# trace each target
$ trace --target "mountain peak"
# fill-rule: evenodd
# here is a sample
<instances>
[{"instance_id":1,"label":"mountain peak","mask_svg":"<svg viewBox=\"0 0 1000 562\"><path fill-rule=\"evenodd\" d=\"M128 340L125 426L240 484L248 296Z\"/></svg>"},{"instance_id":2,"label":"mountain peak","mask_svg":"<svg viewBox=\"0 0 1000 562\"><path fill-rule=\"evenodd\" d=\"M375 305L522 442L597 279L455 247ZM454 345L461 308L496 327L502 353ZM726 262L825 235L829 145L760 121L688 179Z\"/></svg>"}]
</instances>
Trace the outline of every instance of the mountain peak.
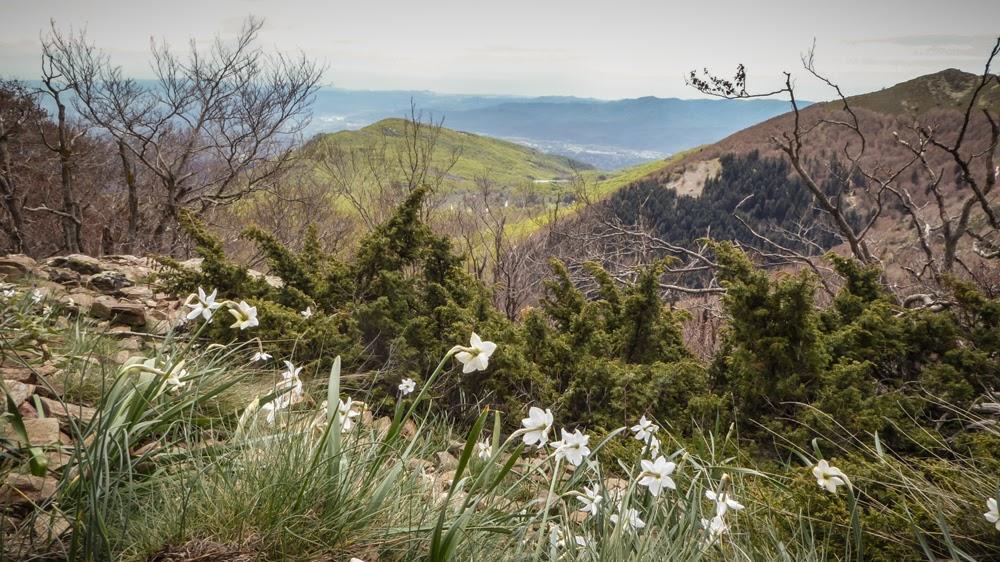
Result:
<instances>
[{"instance_id":1,"label":"mountain peak","mask_svg":"<svg viewBox=\"0 0 1000 562\"><path fill-rule=\"evenodd\" d=\"M894 85L878 91L851 97L849 101L855 106L886 113L899 113L922 114L935 109L953 109L966 106L979 80L980 76L953 68L948 68L935 73L921 76ZM1000 105L1000 85L995 81L991 81L981 94L980 103L982 107Z\"/></svg>"}]
</instances>

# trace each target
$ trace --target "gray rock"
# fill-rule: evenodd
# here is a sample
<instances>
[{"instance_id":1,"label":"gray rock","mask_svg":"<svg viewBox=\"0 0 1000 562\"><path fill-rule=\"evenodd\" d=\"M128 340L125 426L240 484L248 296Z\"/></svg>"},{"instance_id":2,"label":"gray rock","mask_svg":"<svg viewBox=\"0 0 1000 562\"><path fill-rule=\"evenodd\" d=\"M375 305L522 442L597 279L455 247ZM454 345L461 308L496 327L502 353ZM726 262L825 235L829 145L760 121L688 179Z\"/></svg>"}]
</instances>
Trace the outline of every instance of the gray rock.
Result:
<instances>
[{"instance_id":1,"label":"gray rock","mask_svg":"<svg viewBox=\"0 0 1000 562\"><path fill-rule=\"evenodd\" d=\"M451 454L445 451L440 451L435 454L438 466L438 470L442 471L455 469L458 465L458 460Z\"/></svg>"},{"instance_id":2,"label":"gray rock","mask_svg":"<svg viewBox=\"0 0 1000 562\"><path fill-rule=\"evenodd\" d=\"M22 254L14 254L0 257L0 276L10 280L18 279L33 273L37 268L37 262L33 259Z\"/></svg>"},{"instance_id":3,"label":"gray rock","mask_svg":"<svg viewBox=\"0 0 1000 562\"><path fill-rule=\"evenodd\" d=\"M101 262L96 258L90 256L79 254L72 254L65 256L57 256L49 259L46 263L51 266L69 269L78 273L92 275L102 271Z\"/></svg>"},{"instance_id":4,"label":"gray rock","mask_svg":"<svg viewBox=\"0 0 1000 562\"><path fill-rule=\"evenodd\" d=\"M47 267L46 270L51 281L64 285L79 286L81 278L80 274L75 271L69 269L56 267Z\"/></svg>"},{"instance_id":5,"label":"gray rock","mask_svg":"<svg viewBox=\"0 0 1000 562\"><path fill-rule=\"evenodd\" d=\"M117 300L112 297L102 295L93 300L89 309L91 316L104 320L109 320L112 316L112 311L115 306L119 304Z\"/></svg>"},{"instance_id":6,"label":"gray rock","mask_svg":"<svg viewBox=\"0 0 1000 562\"><path fill-rule=\"evenodd\" d=\"M88 286L104 293L116 293L127 287L130 287L134 284L127 278L125 274L117 271L105 271L91 276L87 282Z\"/></svg>"}]
</instances>

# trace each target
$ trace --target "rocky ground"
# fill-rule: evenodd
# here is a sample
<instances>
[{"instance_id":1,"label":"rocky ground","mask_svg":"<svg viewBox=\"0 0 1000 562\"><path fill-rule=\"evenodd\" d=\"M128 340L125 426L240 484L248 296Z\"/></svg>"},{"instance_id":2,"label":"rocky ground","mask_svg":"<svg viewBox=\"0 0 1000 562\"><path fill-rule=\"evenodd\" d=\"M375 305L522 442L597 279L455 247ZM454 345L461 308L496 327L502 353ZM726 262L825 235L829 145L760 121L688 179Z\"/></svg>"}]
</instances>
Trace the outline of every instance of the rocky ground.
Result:
<instances>
[{"instance_id":1,"label":"rocky ground","mask_svg":"<svg viewBox=\"0 0 1000 562\"><path fill-rule=\"evenodd\" d=\"M99 258L83 255L56 256L40 262L23 255L0 256L0 288L37 295L39 313L55 304L54 322L68 329L71 317L89 317L92 329L106 336L113 343L106 356L83 358L113 370L133 356L151 352L187 312L182 299L162 292L155 283L160 267L154 260L132 256L108 256ZM98 415L94 403L67 391L66 364L71 359L42 345L43 352L26 357L0 352L0 375L10 402L0 404L0 414L12 406L20 413L27 439L26 444L11 423L0 422L0 440L20 450L33 446L42 451L47 462L46 476L35 476L18 470L0 476L0 530L11 540L28 541L32 552L65 538L71 523L49 501L57 491L64 468L77 446L72 436ZM453 478L463 443L456 441L427 459L410 458L407 467L421 475L431 499L444 497ZM378 435L386 432L391 420L385 416L375 420L367 410L361 412L361 424L373 427ZM410 419L401 430L404 437L412 438L418 430ZM187 267L199 267L198 260L183 263ZM265 277L271 283L281 283L277 278ZM44 511L36 511L37 506L47 506Z\"/></svg>"},{"instance_id":2,"label":"rocky ground","mask_svg":"<svg viewBox=\"0 0 1000 562\"><path fill-rule=\"evenodd\" d=\"M96 330L115 337L117 351L111 359L120 363L135 353L152 346L179 319L182 301L157 290L153 283L158 267L153 260L131 256L107 256L100 259L83 255L58 256L40 262L23 255L0 256L0 283L30 291L44 303L57 304L65 315L59 319L65 322L70 315L84 315L94 318ZM13 472L7 474L0 489L0 506L5 516L4 526L6 531L18 526L16 516L45 501L55 492L58 480L54 477L67 462L73 447L71 424L89 422L95 415L95 408L67 400L64 395L66 380L60 376L63 358L54 356L43 348L42 354L29 360L3 353L0 374L8 395L8 401L0 410L7 411L11 404L20 412L29 445L43 450L48 463L48 475L43 477ZM33 522L36 538L56 538L69 527L69 523L55 513L50 517L36 517ZM25 445L9 423L0 426L0 437L21 446Z\"/></svg>"}]
</instances>

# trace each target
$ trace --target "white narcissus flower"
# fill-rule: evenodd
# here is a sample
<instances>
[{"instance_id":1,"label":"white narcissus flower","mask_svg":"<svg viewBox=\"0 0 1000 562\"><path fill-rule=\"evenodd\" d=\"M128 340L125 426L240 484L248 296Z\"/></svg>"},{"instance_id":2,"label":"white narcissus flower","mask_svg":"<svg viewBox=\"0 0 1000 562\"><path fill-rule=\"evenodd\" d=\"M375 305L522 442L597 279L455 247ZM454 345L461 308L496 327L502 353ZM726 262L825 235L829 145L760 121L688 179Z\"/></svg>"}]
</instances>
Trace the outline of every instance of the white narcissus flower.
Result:
<instances>
[{"instance_id":1,"label":"white narcissus flower","mask_svg":"<svg viewBox=\"0 0 1000 562\"><path fill-rule=\"evenodd\" d=\"M592 488L585 486L582 494L577 497L584 504L580 511L589 513L592 515L597 515L599 508L599 506L603 498L601 494L599 485L596 485Z\"/></svg>"},{"instance_id":2,"label":"white narcissus flower","mask_svg":"<svg viewBox=\"0 0 1000 562\"><path fill-rule=\"evenodd\" d=\"M287 390L260 408L268 413L267 422L273 424L277 413L300 401L304 395L303 385L299 377L302 367L297 367L289 361L284 361L287 370L281 374L283 379L280 389Z\"/></svg>"},{"instance_id":3,"label":"white narcissus flower","mask_svg":"<svg viewBox=\"0 0 1000 562\"><path fill-rule=\"evenodd\" d=\"M186 316L186 320L192 320L200 315L207 321L211 320L214 311L220 307L221 303L216 303L217 289L213 290L210 294L206 294L203 288L199 287L197 296L193 295L189 296L187 306L192 309Z\"/></svg>"},{"instance_id":4,"label":"white narcissus flower","mask_svg":"<svg viewBox=\"0 0 1000 562\"><path fill-rule=\"evenodd\" d=\"M42 293L38 289L34 289L31 294L31 299L34 304L37 304L42 301L44 297Z\"/></svg>"},{"instance_id":5,"label":"white narcissus flower","mask_svg":"<svg viewBox=\"0 0 1000 562\"><path fill-rule=\"evenodd\" d=\"M168 391L171 392L179 392L183 387L187 385L187 381L181 380L189 374L185 369L176 369L168 373L167 377L163 382L170 387Z\"/></svg>"},{"instance_id":6,"label":"white narcissus flower","mask_svg":"<svg viewBox=\"0 0 1000 562\"><path fill-rule=\"evenodd\" d=\"M819 486L831 493L836 493L838 487L842 485L849 485L847 477L840 469L830 465L827 460L823 459L817 463L812 472Z\"/></svg>"},{"instance_id":7,"label":"white narcissus flower","mask_svg":"<svg viewBox=\"0 0 1000 562\"><path fill-rule=\"evenodd\" d=\"M411 394L415 390L416 384L412 379L408 378L404 378L398 386L398 388L402 395L405 396Z\"/></svg>"},{"instance_id":8,"label":"white narcissus flower","mask_svg":"<svg viewBox=\"0 0 1000 562\"><path fill-rule=\"evenodd\" d=\"M299 377L303 367L297 367L289 361L283 361L286 367L286 371L282 373L283 380L286 386L291 386L293 389L292 394L301 399L303 392L302 387L302 383Z\"/></svg>"},{"instance_id":9,"label":"white narcissus flower","mask_svg":"<svg viewBox=\"0 0 1000 562\"><path fill-rule=\"evenodd\" d=\"M552 426L554 421L553 415L550 409L543 410L534 406L529 409L529 413L528 417L522 419L522 425L526 431L523 435L523 442L527 445L536 445L540 448L544 446L548 440L548 433Z\"/></svg>"},{"instance_id":10,"label":"white narcissus flower","mask_svg":"<svg viewBox=\"0 0 1000 562\"><path fill-rule=\"evenodd\" d=\"M550 524L549 539L551 547L555 549L564 549L566 546L565 536L560 526L556 524ZM579 535L575 535L573 538L574 543L580 548L586 547L587 541L585 538Z\"/></svg>"},{"instance_id":11,"label":"white narcissus flower","mask_svg":"<svg viewBox=\"0 0 1000 562\"><path fill-rule=\"evenodd\" d=\"M645 522L640 517L639 511L633 508L628 508L625 513L625 521L631 529L637 530L645 527ZM610 520L617 525L620 519L619 515L617 513L610 516Z\"/></svg>"},{"instance_id":12,"label":"white narcissus flower","mask_svg":"<svg viewBox=\"0 0 1000 562\"><path fill-rule=\"evenodd\" d=\"M647 444L649 448L650 456L653 457L659 456L661 445L660 441L654 436L650 436Z\"/></svg>"},{"instance_id":13,"label":"white narcissus flower","mask_svg":"<svg viewBox=\"0 0 1000 562\"><path fill-rule=\"evenodd\" d=\"M708 532L709 537L709 542L713 542L716 539L727 533L729 529L722 516L721 515L717 515L710 519L702 519L701 522L702 527Z\"/></svg>"},{"instance_id":14,"label":"white narcissus flower","mask_svg":"<svg viewBox=\"0 0 1000 562\"><path fill-rule=\"evenodd\" d=\"M478 458L482 460L489 460L492 456L493 452L491 443L487 440L484 440L477 443L476 447Z\"/></svg>"},{"instance_id":15,"label":"white narcissus flower","mask_svg":"<svg viewBox=\"0 0 1000 562\"><path fill-rule=\"evenodd\" d=\"M308 319L309 318L313 316L313 311L312 311L310 306L306 306L308 307L304 310L299 313L303 316L303 317Z\"/></svg>"},{"instance_id":16,"label":"white narcissus flower","mask_svg":"<svg viewBox=\"0 0 1000 562\"><path fill-rule=\"evenodd\" d=\"M998 509L998 503L996 498L987 498L987 504L988 510L984 515L987 521L994 524L997 530L1000 531L1000 509Z\"/></svg>"},{"instance_id":17,"label":"white narcissus flower","mask_svg":"<svg viewBox=\"0 0 1000 562\"><path fill-rule=\"evenodd\" d=\"M590 449L588 448L589 436L582 434L578 428L571 434L565 428L561 429L562 441L551 442L551 446L556 448L555 455L557 459L565 459L574 466L577 467L581 465L585 457L590 454Z\"/></svg>"},{"instance_id":18,"label":"white narcissus flower","mask_svg":"<svg viewBox=\"0 0 1000 562\"><path fill-rule=\"evenodd\" d=\"M665 457L661 456L654 461L642 460L641 463L642 471L637 484L647 487L653 496L658 496L664 488L672 489L676 489L676 485L670 476L676 468L676 463L667 461Z\"/></svg>"},{"instance_id":19,"label":"white narcissus flower","mask_svg":"<svg viewBox=\"0 0 1000 562\"><path fill-rule=\"evenodd\" d=\"M266 361L270 360L273 356L263 351L258 351L251 357L251 362Z\"/></svg>"},{"instance_id":20,"label":"white narcissus flower","mask_svg":"<svg viewBox=\"0 0 1000 562\"><path fill-rule=\"evenodd\" d=\"M256 308L241 300L239 304L229 308L229 312L235 317L235 321L229 328L238 328L241 330L259 325Z\"/></svg>"},{"instance_id":21,"label":"white narcissus flower","mask_svg":"<svg viewBox=\"0 0 1000 562\"><path fill-rule=\"evenodd\" d=\"M337 416L341 424L341 432L349 432L354 426L353 418L357 417L360 413L352 409L354 402L349 396L346 403L342 400L339 401Z\"/></svg>"},{"instance_id":22,"label":"white narcissus flower","mask_svg":"<svg viewBox=\"0 0 1000 562\"><path fill-rule=\"evenodd\" d=\"M16 292L14 289L10 288L11 289L4 289L0 294L4 299L10 299L16 296Z\"/></svg>"},{"instance_id":23,"label":"white narcissus flower","mask_svg":"<svg viewBox=\"0 0 1000 562\"><path fill-rule=\"evenodd\" d=\"M463 373L466 374L476 371L487 370L489 359L496 349L496 344L489 341L482 341L480 337L476 333L472 333L470 340L470 346L468 351L464 350L458 352L455 357L459 361L463 364Z\"/></svg>"},{"instance_id":24,"label":"white narcissus flower","mask_svg":"<svg viewBox=\"0 0 1000 562\"><path fill-rule=\"evenodd\" d=\"M721 517L723 515L730 509L736 511L742 510L745 506L730 496L727 492L717 493L712 490L705 490L705 497L716 503L716 514Z\"/></svg>"},{"instance_id":25,"label":"white narcissus flower","mask_svg":"<svg viewBox=\"0 0 1000 562\"><path fill-rule=\"evenodd\" d=\"M653 436L659 428L643 415L639 420L638 424L632 427L631 431L635 433L635 438L640 441L644 442L648 442Z\"/></svg>"}]
</instances>

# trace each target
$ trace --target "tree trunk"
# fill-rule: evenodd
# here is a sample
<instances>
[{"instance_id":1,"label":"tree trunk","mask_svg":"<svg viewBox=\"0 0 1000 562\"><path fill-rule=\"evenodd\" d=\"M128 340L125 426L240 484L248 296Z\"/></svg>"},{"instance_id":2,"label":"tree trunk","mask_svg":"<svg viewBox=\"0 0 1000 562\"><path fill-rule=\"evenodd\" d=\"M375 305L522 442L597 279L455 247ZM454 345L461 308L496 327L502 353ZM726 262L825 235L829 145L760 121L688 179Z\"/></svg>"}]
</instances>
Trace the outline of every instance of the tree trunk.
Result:
<instances>
[{"instance_id":1,"label":"tree trunk","mask_svg":"<svg viewBox=\"0 0 1000 562\"><path fill-rule=\"evenodd\" d=\"M58 117L59 155L61 180L62 212L61 219L66 250L73 253L78 253L82 252L81 233L82 223L79 206L74 200L72 190L72 150L67 134L66 107L56 94L55 99L58 106Z\"/></svg>"},{"instance_id":2,"label":"tree trunk","mask_svg":"<svg viewBox=\"0 0 1000 562\"><path fill-rule=\"evenodd\" d=\"M22 235L23 227L23 219L16 194L16 188L8 145L8 141L2 121L0 121L0 206L9 214L9 220L0 220L0 226L11 242L10 252L15 253L23 253L25 249Z\"/></svg>"},{"instance_id":3,"label":"tree trunk","mask_svg":"<svg viewBox=\"0 0 1000 562\"><path fill-rule=\"evenodd\" d=\"M127 188L128 221L126 239L124 247L125 253L131 254L135 251L138 235L139 213L139 207L135 173L134 169L128 158L125 145L123 141L119 141L118 146L123 168L123 172Z\"/></svg>"}]
</instances>

